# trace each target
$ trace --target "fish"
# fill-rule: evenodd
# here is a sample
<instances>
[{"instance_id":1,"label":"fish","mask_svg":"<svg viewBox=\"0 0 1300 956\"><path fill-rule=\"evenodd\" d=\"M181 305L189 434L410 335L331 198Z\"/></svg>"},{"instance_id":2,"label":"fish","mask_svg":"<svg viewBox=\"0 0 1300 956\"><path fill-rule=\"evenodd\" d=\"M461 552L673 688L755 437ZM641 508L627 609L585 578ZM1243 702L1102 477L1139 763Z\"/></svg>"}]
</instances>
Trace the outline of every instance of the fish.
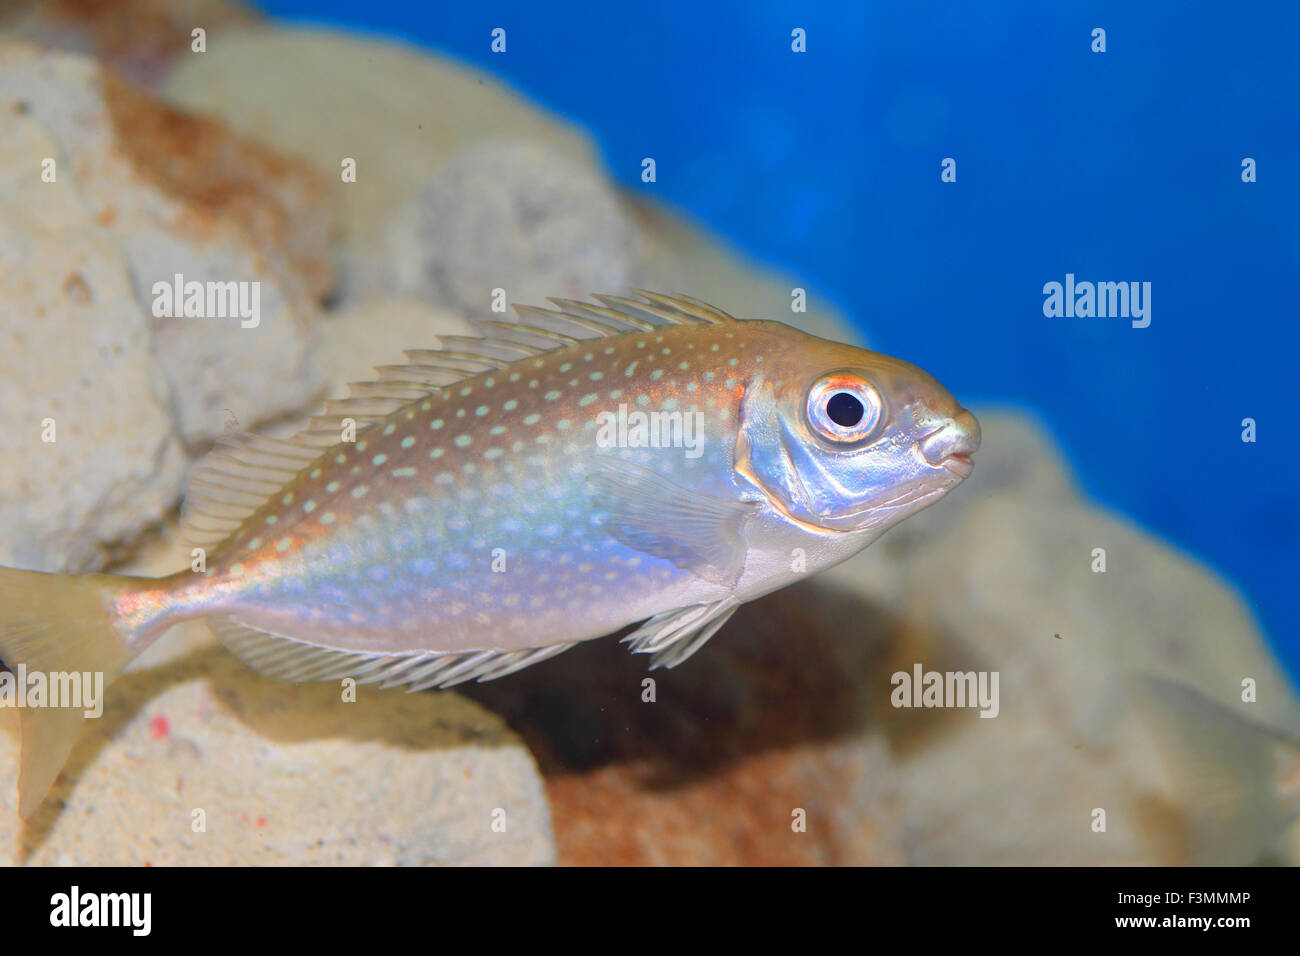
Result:
<instances>
[{"instance_id":1,"label":"fish","mask_svg":"<svg viewBox=\"0 0 1300 956\"><path fill-rule=\"evenodd\" d=\"M850 558L899 522L936 502L971 474L980 434L978 420L927 372L905 361L810 335L774 320L742 320L692 297L637 290L634 298L596 294L597 303L550 298L553 308L516 306L516 321L482 320L479 336L443 336L331 403L292 438L230 435L192 471L182 513L186 538L203 549L191 568L160 578L0 569L0 661L29 673L101 675L105 685L177 622L204 618L229 649L257 672L288 681L349 679L412 691L504 677L583 642L639 625L622 639L654 667L676 667L701 648L742 604ZM55 782L83 719L82 709L23 707L18 812L29 817Z\"/></svg>"}]
</instances>

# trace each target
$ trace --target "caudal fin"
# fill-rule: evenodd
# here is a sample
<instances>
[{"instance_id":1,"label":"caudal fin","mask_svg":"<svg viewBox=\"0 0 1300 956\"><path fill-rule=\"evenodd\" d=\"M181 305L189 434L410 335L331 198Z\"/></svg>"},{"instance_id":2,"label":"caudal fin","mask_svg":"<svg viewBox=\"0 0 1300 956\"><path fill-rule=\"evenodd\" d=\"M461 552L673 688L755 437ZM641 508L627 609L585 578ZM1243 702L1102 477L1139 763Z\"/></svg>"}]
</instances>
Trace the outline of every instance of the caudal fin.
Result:
<instances>
[{"instance_id":1,"label":"caudal fin","mask_svg":"<svg viewBox=\"0 0 1300 956\"><path fill-rule=\"evenodd\" d=\"M0 659L16 674L21 666L26 675L43 674L46 688L53 688L61 675L103 674L101 689L113 680L135 653L118 632L114 598L134 586L131 578L103 574L65 575L0 568ZM54 694L47 694L44 706L23 706L20 710L21 734L21 764L19 782L19 814L24 818L31 816L44 799L66 761L87 709L84 700L77 706L52 706ZM27 687L18 685L17 692L23 695Z\"/></svg>"}]
</instances>

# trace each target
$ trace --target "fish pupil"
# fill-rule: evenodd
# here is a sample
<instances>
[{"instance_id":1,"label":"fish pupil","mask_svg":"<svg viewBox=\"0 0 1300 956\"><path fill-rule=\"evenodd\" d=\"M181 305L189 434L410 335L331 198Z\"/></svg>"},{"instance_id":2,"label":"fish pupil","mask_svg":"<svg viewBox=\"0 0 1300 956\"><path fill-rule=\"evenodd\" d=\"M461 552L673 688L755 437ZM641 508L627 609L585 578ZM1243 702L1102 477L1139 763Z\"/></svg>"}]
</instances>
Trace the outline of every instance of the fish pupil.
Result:
<instances>
[{"instance_id":1,"label":"fish pupil","mask_svg":"<svg viewBox=\"0 0 1300 956\"><path fill-rule=\"evenodd\" d=\"M865 409L862 402L855 396L846 392L839 392L832 395L827 401L826 412L829 418L838 426L847 428L857 426L861 421L865 413Z\"/></svg>"}]
</instances>

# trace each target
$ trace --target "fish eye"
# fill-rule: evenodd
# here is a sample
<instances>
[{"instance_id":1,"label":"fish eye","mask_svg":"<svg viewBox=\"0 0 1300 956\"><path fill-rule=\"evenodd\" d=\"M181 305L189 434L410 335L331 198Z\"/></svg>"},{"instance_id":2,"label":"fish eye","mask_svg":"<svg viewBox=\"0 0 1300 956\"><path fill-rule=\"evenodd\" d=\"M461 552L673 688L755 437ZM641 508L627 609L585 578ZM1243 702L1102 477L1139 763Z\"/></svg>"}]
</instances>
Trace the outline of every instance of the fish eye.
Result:
<instances>
[{"instance_id":1,"label":"fish eye","mask_svg":"<svg viewBox=\"0 0 1300 956\"><path fill-rule=\"evenodd\" d=\"M872 432L881 415L881 401L874 387L860 377L845 373L837 373L824 377L814 384L809 393L807 407L807 416L814 429L823 437L837 443L857 442Z\"/></svg>"},{"instance_id":2,"label":"fish eye","mask_svg":"<svg viewBox=\"0 0 1300 956\"><path fill-rule=\"evenodd\" d=\"M851 428L859 424L865 414L865 409L861 401L856 396L849 392L836 392L827 400L826 407L828 417L836 424L845 428Z\"/></svg>"}]
</instances>

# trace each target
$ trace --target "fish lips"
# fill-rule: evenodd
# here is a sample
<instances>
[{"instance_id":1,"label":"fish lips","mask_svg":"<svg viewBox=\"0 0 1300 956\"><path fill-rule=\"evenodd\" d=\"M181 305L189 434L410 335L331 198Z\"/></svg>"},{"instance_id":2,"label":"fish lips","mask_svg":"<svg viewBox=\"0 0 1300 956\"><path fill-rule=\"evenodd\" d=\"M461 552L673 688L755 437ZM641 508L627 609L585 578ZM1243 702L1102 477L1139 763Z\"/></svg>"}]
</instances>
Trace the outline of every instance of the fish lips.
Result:
<instances>
[{"instance_id":1,"label":"fish lips","mask_svg":"<svg viewBox=\"0 0 1300 956\"><path fill-rule=\"evenodd\" d=\"M964 479L972 473L974 465L971 456L980 448L981 432L977 419L967 410L961 409L958 413L921 439L917 445L926 462L943 468L960 479Z\"/></svg>"}]
</instances>

